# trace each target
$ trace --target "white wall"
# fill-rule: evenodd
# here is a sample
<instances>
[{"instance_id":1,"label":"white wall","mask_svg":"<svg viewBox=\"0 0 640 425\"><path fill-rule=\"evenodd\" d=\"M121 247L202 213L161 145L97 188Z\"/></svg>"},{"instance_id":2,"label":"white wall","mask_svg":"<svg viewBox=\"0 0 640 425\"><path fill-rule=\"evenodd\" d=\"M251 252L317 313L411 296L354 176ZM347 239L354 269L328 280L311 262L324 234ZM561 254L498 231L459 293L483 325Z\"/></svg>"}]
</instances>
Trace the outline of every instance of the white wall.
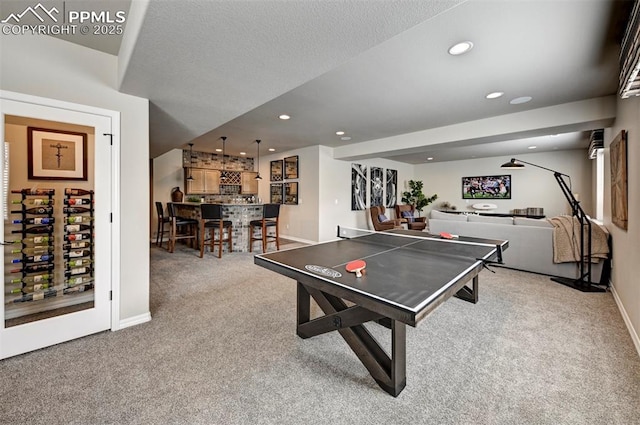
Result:
<instances>
[{"instance_id":1,"label":"white wall","mask_svg":"<svg viewBox=\"0 0 640 425\"><path fill-rule=\"evenodd\" d=\"M117 57L50 37L21 35L17 36L0 36L1 58L0 89L60 100L117 111L121 113L120 203L121 211L114 212L122 216L119 232L123 243L121 247L120 321L134 321L149 314L149 166L148 100L119 93L116 89Z\"/></svg>"},{"instance_id":2,"label":"white wall","mask_svg":"<svg viewBox=\"0 0 640 425\"><path fill-rule=\"evenodd\" d=\"M611 281L616 299L636 345L636 348L640 354L640 286L639 282L640 268L640 98L633 97L628 99L618 99L618 116L612 129L605 130L605 171L604 221L611 234L613 245L613 264ZM611 143L621 130L626 130L628 134L627 152L628 190L628 230L620 229L611 222L611 176L609 148Z\"/></svg>"},{"instance_id":3,"label":"white wall","mask_svg":"<svg viewBox=\"0 0 640 425\"><path fill-rule=\"evenodd\" d=\"M166 215L166 203L171 201L171 190L175 187L179 187L182 192L185 193L184 182L184 176L182 164L182 149L174 149L162 155L153 159L153 179L152 183L153 187L153 202L157 201L162 202ZM151 222L151 236L155 242L157 226L157 216L155 212L155 204L154 204ZM165 240L169 236L165 234Z\"/></svg>"},{"instance_id":4,"label":"white wall","mask_svg":"<svg viewBox=\"0 0 640 425\"><path fill-rule=\"evenodd\" d=\"M498 208L493 211L507 213L514 209L520 209L530 207L542 207L547 217L571 213L570 207L552 173L532 166L516 170L499 168L502 164L510 160L510 156L500 157L423 164L415 166L415 179L424 181L425 187L424 192L428 197L433 193L438 193L438 199L427 207L427 211L436 208L441 202L447 201L456 206L458 210L467 210L474 211L471 206L475 203L494 203ZM573 194L577 194L583 208L589 215L594 211L592 203L592 165L585 150L569 150L550 153L536 153L516 156L520 159L570 175ZM512 198L508 200L462 200L461 177L467 176L500 175L509 173L512 177Z\"/></svg>"}]
</instances>

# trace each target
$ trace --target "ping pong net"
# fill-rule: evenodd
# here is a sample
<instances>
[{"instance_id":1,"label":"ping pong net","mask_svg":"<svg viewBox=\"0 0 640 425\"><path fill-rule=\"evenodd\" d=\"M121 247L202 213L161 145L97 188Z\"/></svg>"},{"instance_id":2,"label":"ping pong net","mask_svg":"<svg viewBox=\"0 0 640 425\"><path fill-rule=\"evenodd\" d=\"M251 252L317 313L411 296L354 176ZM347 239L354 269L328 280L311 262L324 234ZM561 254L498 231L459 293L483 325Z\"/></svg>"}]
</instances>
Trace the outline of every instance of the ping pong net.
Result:
<instances>
[{"instance_id":1,"label":"ping pong net","mask_svg":"<svg viewBox=\"0 0 640 425\"><path fill-rule=\"evenodd\" d=\"M439 236L423 232L401 230L397 229L385 231L375 231L341 226L337 226L337 236L341 239L346 239L378 246L382 252L390 252L403 249L409 249L419 251L427 255L456 258L464 258L482 261L486 268L487 263L503 264L502 257L502 249L505 241L476 238L445 239Z\"/></svg>"}]
</instances>

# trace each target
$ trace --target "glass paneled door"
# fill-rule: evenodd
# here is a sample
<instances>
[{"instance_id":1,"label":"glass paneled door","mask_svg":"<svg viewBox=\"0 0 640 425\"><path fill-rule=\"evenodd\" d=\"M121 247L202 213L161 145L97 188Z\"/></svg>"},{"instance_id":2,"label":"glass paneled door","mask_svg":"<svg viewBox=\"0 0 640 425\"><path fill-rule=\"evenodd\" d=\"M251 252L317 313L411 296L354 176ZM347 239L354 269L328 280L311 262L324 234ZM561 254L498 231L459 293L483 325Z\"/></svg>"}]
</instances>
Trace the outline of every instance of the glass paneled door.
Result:
<instances>
[{"instance_id":1,"label":"glass paneled door","mask_svg":"<svg viewBox=\"0 0 640 425\"><path fill-rule=\"evenodd\" d=\"M3 139L3 194L2 198L4 257L2 272L4 283L3 303L0 310L3 320L0 329L0 358L5 358L111 328L111 254L112 154L111 149L112 117L97 110L44 99L42 103L20 101L20 95L8 96L2 95L0 107Z\"/></svg>"}]
</instances>

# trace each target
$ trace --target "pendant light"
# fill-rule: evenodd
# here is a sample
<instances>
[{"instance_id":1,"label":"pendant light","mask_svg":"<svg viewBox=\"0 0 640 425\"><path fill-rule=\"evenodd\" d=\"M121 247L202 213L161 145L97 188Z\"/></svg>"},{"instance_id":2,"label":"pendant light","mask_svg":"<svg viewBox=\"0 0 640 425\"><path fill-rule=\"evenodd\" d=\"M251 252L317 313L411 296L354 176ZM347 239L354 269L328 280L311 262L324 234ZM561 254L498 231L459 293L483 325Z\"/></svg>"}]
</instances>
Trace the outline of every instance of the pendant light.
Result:
<instances>
[{"instance_id":1,"label":"pendant light","mask_svg":"<svg viewBox=\"0 0 640 425\"><path fill-rule=\"evenodd\" d=\"M226 173L226 167L225 148L225 144L227 137L225 136L221 136L222 142L222 157L223 155L222 162L222 170L220 179L224 182L227 178Z\"/></svg>"},{"instance_id":2,"label":"pendant light","mask_svg":"<svg viewBox=\"0 0 640 425\"><path fill-rule=\"evenodd\" d=\"M190 146L189 153L189 175L186 180L193 181L194 179L192 175L193 154L193 149L192 151L193 145L193 143L189 143L189 148Z\"/></svg>"},{"instance_id":3,"label":"pendant light","mask_svg":"<svg viewBox=\"0 0 640 425\"><path fill-rule=\"evenodd\" d=\"M261 142L261 140L256 140L257 148L257 170L258 170L257 174L255 178L257 180L261 180L262 178L260 175L259 168L260 170L260 161L259 146Z\"/></svg>"}]
</instances>

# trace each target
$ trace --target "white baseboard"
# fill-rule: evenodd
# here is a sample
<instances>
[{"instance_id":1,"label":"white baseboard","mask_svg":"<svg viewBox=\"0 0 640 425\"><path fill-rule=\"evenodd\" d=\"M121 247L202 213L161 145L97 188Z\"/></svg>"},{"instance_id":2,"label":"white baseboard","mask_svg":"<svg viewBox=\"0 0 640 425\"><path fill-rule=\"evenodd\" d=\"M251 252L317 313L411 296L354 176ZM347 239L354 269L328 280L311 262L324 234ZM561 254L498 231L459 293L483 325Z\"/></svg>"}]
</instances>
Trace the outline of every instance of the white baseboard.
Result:
<instances>
[{"instance_id":1,"label":"white baseboard","mask_svg":"<svg viewBox=\"0 0 640 425\"><path fill-rule=\"evenodd\" d=\"M129 318L124 319L119 321L117 329L112 329L112 331L120 330L122 329L141 324L151 321L151 316L150 312L148 312L143 314Z\"/></svg>"},{"instance_id":2,"label":"white baseboard","mask_svg":"<svg viewBox=\"0 0 640 425\"><path fill-rule=\"evenodd\" d=\"M280 237L282 239L292 240L293 241L307 244L312 245L316 244L317 242L296 237L280 234L279 238Z\"/></svg>"},{"instance_id":3,"label":"white baseboard","mask_svg":"<svg viewBox=\"0 0 640 425\"><path fill-rule=\"evenodd\" d=\"M611 285L610 284L610 288L616 303L625 323L630 334L635 347L640 357L640 337L634 327L615 289L615 286Z\"/></svg>"}]
</instances>

